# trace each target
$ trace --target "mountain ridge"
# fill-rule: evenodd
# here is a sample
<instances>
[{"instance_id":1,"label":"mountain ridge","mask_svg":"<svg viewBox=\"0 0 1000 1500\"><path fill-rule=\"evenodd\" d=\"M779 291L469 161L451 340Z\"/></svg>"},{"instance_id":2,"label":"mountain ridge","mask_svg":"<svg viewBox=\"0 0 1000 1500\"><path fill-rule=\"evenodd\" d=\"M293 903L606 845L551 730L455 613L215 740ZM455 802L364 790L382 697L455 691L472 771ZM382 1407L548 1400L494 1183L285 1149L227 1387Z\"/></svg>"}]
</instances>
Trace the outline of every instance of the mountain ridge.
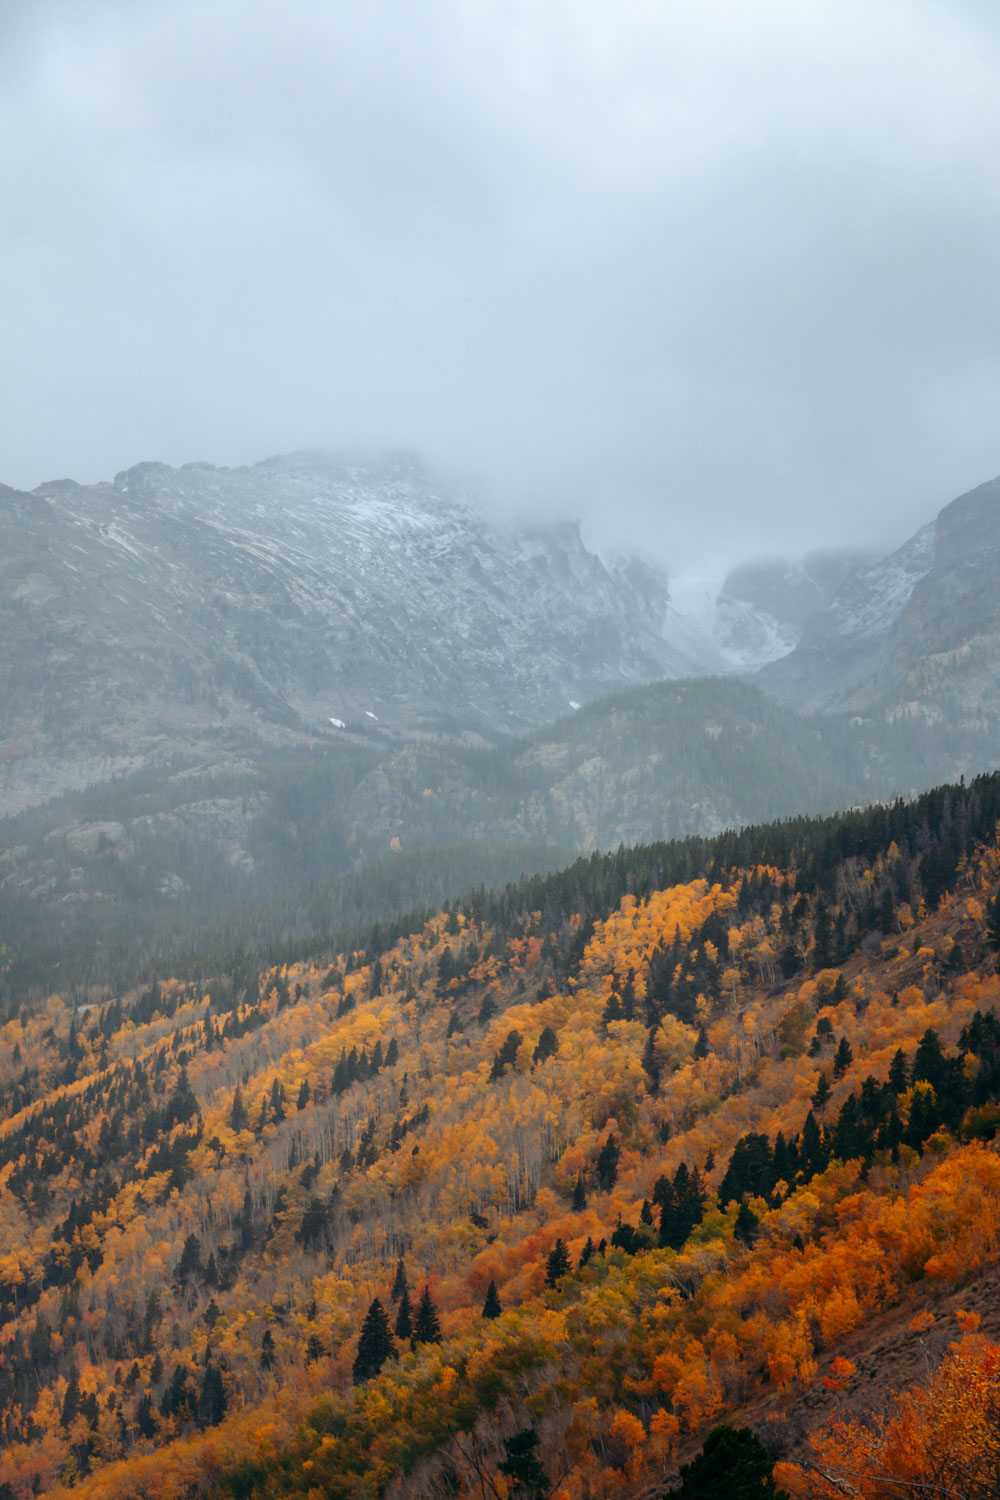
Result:
<instances>
[{"instance_id":1,"label":"mountain ridge","mask_svg":"<svg viewBox=\"0 0 1000 1500\"><path fill-rule=\"evenodd\" d=\"M699 664L667 640L668 587L664 575L637 560L610 569L585 548L574 525L505 527L493 522L465 496L406 458L353 466L307 452L236 470L143 463L119 474L112 484L48 483L29 495L4 489L0 506L0 605L8 658L2 673L0 791L5 809L22 807L62 789L163 759L170 751L244 745L261 736L280 745L328 739L336 733L435 734L488 742L551 717L557 709L615 687L695 669Z\"/></svg>"}]
</instances>

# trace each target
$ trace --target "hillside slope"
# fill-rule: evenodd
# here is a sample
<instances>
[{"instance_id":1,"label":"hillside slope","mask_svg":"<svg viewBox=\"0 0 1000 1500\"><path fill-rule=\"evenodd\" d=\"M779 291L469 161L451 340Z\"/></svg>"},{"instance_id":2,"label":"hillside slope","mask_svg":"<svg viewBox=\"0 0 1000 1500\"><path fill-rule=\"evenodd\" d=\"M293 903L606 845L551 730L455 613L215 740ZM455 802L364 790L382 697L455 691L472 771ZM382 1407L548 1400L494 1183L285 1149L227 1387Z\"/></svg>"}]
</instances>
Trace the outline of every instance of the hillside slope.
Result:
<instances>
[{"instance_id":1,"label":"hillside slope","mask_svg":"<svg viewBox=\"0 0 1000 1500\"><path fill-rule=\"evenodd\" d=\"M809 1411L800 1394L823 1377L850 1384L835 1359L893 1307L913 1316L996 1267L1000 1251L1000 977L999 777L878 809L589 858L561 873L463 904L407 932L313 962L159 985L82 1009L57 997L4 1025L0 1135L1 1479L14 1494L304 1496L480 1494L504 1465L534 1453L549 1488L571 1497L655 1494L725 1415L750 1416L773 1453L798 1453Z\"/></svg>"},{"instance_id":2,"label":"hillside slope","mask_svg":"<svg viewBox=\"0 0 1000 1500\"><path fill-rule=\"evenodd\" d=\"M257 752L231 764L144 771L0 822L0 915L8 948L8 981L16 986L113 981L184 953L315 937L439 902L473 885L495 883L560 862L552 851L589 851L690 834L710 835L724 828L908 794L974 769L977 761L955 760L945 731L842 717L803 716L776 704L751 685L718 678L652 684L600 699L534 733L487 750L429 742ZM995 745L983 738L977 765L995 764ZM409 900L398 894L408 879Z\"/></svg>"}]
</instances>

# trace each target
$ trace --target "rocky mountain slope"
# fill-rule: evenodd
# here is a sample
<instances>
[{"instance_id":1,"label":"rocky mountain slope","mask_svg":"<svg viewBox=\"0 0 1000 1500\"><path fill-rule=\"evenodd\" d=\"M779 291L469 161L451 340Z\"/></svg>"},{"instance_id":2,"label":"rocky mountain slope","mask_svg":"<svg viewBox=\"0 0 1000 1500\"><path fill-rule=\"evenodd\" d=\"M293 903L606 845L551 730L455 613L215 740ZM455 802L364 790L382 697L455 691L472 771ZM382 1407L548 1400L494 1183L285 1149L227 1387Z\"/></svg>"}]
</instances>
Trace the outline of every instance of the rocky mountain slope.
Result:
<instances>
[{"instance_id":1,"label":"rocky mountain slope","mask_svg":"<svg viewBox=\"0 0 1000 1500\"><path fill-rule=\"evenodd\" d=\"M995 479L956 499L900 549L876 565L855 571L841 586L829 609L812 618L793 652L762 670L758 680L767 692L799 707L870 714L885 719L946 726L957 746L976 735L993 734L1000 720L1000 479Z\"/></svg>"},{"instance_id":2,"label":"rocky mountain slope","mask_svg":"<svg viewBox=\"0 0 1000 1500\"><path fill-rule=\"evenodd\" d=\"M178 754L200 762L261 745L317 744L347 735L360 740L424 733L486 742L549 720L570 706L627 684L706 669L715 658L672 643L666 577L634 559L608 567L586 550L574 525L505 528L491 522L464 496L406 459L351 463L309 452L237 469L143 463L106 484L47 483L31 494L0 489L0 809L8 812Z\"/></svg>"},{"instance_id":3,"label":"rocky mountain slope","mask_svg":"<svg viewBox=\"0 0 1000 1500\"><path fill-rule=\"evenodd\" d=\"M778 557L755 559L731 569L711 610L698 617L701 628L723 656L729 670L748 674L790 653L799 642L809 621L818 613L829 607L838 589L853 571L872 562L872 557L858 550L831 549L809 554L800 560Z\"/></svg>"}]
</instances>

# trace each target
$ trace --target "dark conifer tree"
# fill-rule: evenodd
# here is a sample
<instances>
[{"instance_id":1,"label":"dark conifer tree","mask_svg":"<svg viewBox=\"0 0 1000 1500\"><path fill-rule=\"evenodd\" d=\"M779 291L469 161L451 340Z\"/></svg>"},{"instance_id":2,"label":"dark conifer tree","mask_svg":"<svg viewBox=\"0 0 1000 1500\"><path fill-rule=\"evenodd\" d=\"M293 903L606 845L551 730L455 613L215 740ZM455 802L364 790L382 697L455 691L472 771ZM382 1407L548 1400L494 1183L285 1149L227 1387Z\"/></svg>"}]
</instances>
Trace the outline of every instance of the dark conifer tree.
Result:
<instances>
[{"instance_id":1,"label":"dark conifer tree","mask_svg":"<svg viewBox=\"0 0 1000 1500\"><path fill-rule=\"evenodd\" d=\"M621 994L621 1005L623 1018L628 1021L635 1019L635 970L630 967Z\"/></svg>"},{"instance_id":2,"label":"dark conifer tree","mask_svg":"<svg viewBox=\"0 0 1000 1500\"><path fill-rule=\"evenodd\" d=\"M181 1257L175 1272L175 1280L179 1286L184 1287L201 1275L202 1270L200 1241L196 1235L190 1234L185 1241Z\"/></svg>"},{"instance_id":3,"label":"dark conifer tree","mask_svg":"<svg viewBox=\"0 0 1000 1500\"><path fill-rule=\"evenodd\" d=\"M198 1403L198 1414L200 1423L204 1426L216 1426L223 1420L227 1407L227 1399L224 1382L220 1372L209 1359L205 1367Z\"/></svg>"},{"instance_id":4,"label":"dark conifer tree","mask_svg":"<svg viewBox=\"0 0 1000 1500\"><path fill-rule=\"evenodd\" d=\"M823 1172L828 1164L829 1152L823 1135L811 1109L805 1119L799 1150L799 1158L800 1170L810 1176Z\"/></svg>"},{"instance_id":5,"label":"dark conifer tree","mask_svg":"<svg viewBox=\"0 0 1000 1500\"><path fill-rule=\"evenodd\" d=\"M234 1093L230 1116L230 1126L235 1133L245 1130L249 1124L249 1118L244 1103L241 1088L237 1085Z\"/></svg>"},{"instance_id":6,"label":"dark conifer tree","mask_svg":"<svg viewBox=\"0 0 1000 1500\"><path fill-rule=\"evenodd\" d=\"M833 924L828 910L824 904L818 903L816 910L814 925L814 946L812 958L814 972L833 967L835 957Z\"/></svg>"},{"instance_id":7,"label":"dark conifer tree","mask_svg":"<svg viewBox=\"0 0 1000 1500\"><path fill-rule=\"evenodd\" d=\"M158 1431L159 1423L154 1411L152 1398L148 1390L140 1397L135 1410L135 1424L142 1437L147 1441L152 1439Z\"/></svg>"},{"instance_id":8,"label":"dark conifer tree","mask_svg":"<svg viewBox=\"0 0 1000 1500\"><path fill-rule=\"evenodd\" d=\"M609 1191L616 1184L620 1151L613 1132L608 1138L597 1157L596 1166L596 1173L599 1188L603 1191Z\"/></svg>"},{"instance_id":9,"label":"dark conifer tree","mask_svg":"<svg viewBox=\"0 0 1000 1500\"><path fill-rule=\"evenodd\" d=\"M77 1371L74 1367L71 1371L62 1404L60 1421L63 1428L68 1428L76 1418L80 1408L80 1389Z\"/></svg>"},{"instance_id":10,"label":"dark conifer tree","mask_svg":"<svg viewBox=\"0 0 1000 1500\"><path fill-rule=\"evenodd\" d=\"M816 1088L811 1097L811 1102L814 1109L822 1113L831 1098L832 1092L831 1086L825 1072L821 1072Z\"/></svg>"},{"instance_id":11,"label":"dark conifer tree","mask_svg":"<svg viewBox=\"0 0 1000 1500\"><path fill-rule=\"evenodd\" d=\"M701 1454L680 1470L681 1487L670 1492L674 1500L741 1500L788 1500L787 1494L777 1489L772 1474L773 1462L759 1438L749 1429L735 1429L730 1426L723 1426L713 1430L706 1439Z\"/></svg>"},{"instance_id":12,"label":"dark conifer tree","mask_svg":"<svg viewBox=\"0 0 1000 1500\"><path fill-rule=\"evenodd\" d=\"M623 1013L619 995L613 989L604 1007L602 1015L602 1022L605 1026L623 1019Z\"/></svg>"},{"instance_id":13,"label":"dark conifer tree","mask_svg":"<svg viewBox=\"0 0 1000 1500\"><path fill-rule=\"evenodd\" d=\"M752 1245L759 1225L759 1219L750 1207L745 1197L740 1204L735 1223L734 1231L735 1237L747 1246Z\"/></svg>"},{"instance_id":14,"label":"dark conifer tree","mask_svg":"<svg viewBox=\"0 0 1000 1500\"><path fill-rule=\"evenodd\" d=\"M544 1500L552 1493L548 1477L537 1456L538 1436L534 1428L530 1427L515 1434L505 1442L505 1458L498 1466L498 1470L510 1483L510 1494L518 1500Z\"/></svg>"},{"instance_id":15,"label":"dark conifer tree","mask_svg":"<svg viewBox=\"0 0 1000 1500\"><path fill-rule=\"evenodd\" d=\"M500 1316L502 1307L496 1287L495 1280L491 1279L487 1291L481 1315L484 1318L492 1320Z\"/></svg>"},{"instance_id":16,"label":"dark conifer tree","mask_svg":"<svg viewBox=\"0 0 1000 1500\"><path fill-rule=\"evenodd\" d=\"M391 1297L394 1302L398 1300L408 1288L408 1281L405 1269L404 1259L401 1255L398 1260L391 1292Z\"/></svg>"},{"instance_id":17,"label":"dark conifer tree","mask_svg":"<svg viewBox=\"0 0 1000 1500\"><path fill-rule=\"evenodd\" d=\"M543 1028L533 1054L533 1060L536 1065L542 1064L549 1058L555 1055L558 1050L558 1038L552 1027L547 1025Z\"/></svg>"},{"instance_id":18,"label":"dark conifer tree","mask_svg":"<svg viewBox=\"0 0 1000 1500\"><path fill-rule=\"evenodd\" d=\"M189 1082L186 1065L182 1065L176 1086L167 1104L167 1124L187 1123L199 1115L199 1108Z\"/></svg>"},{"instance_id":19,"label":"dark conifer tree","mask_svg":"<svg viewBox=\"0 0 1000 1500\"><path fill-rule=\"evenodd\" d=\"M396 1338L404 1341L413 1337L414 1329L411 1301L408 1288L404 1285L402 1293L400 1294L394 1330Z\"/></svg>"},{"instance_id":20,"label":"dark conifer tree","mask_svg":"<svg viewBox=\"0 0 1000 1500\"><path fill-rule=\"evenodd\" d=\"M413 1346L422 1343L440 1343L442 1338L438 1315L429 1290L429 1286L425 1285L418 1304L414 1322L412 1341Z\"/></svg>"},{"instance_id":21,"label":"dark conifer tree","mask_svg":"<svg viewBox=\"0 0 1000 1500\"><path fill-rule=\"evenodd\" d=\"M940 1090L946 1079L948 1068L938 1035L933 1028L928 1028L923 1035L915 1053L912 1070L912 1083L923 1081L930 1083L936 1090Z\"/></svg>"},{"instance_id":22,"label":"dark conifer tree","mask_svg":"<svg viewBox=\"0 0 1000 1500\"><path fill-rule=\"evenodd\" d=\"M909 1083L909 1069L907 1059L902 1049L897 1049L889 1069L888 1082L893 1094L898 1095L906 1091Z\"/></svg>"},{"instance_id":23,"label":"dark conifer tree","mask_svg":"<svg viewBox=\"0 0 1000 1500\"><path fill-rule=\"evenodd\" d=\"M557 1238L547 1258L546 1269L545 1286L552 1288L557 1287L560 1279L570 1271L570 1262L568 1252L565 1244L561 1238Z\"/></svg>"},{"instance_id":24,"label":"dark conifer tree","mask_svg":"<svg viewBox=\"0 0 1000 1500\"><path fill-rule=\"evenodd\" d=\"M842 1036L835 1055L833 1069L835 1078L841 1078L850 1066L853 1060L853 1053L846 1036Z\"/></svg>"},{"instance_id":25,"label":"dark conifer tree","mask_svg":"<svg viewBox=\"0 0 1000 1500\"><path fill-rule=\"evenodd\" d=\"M642 1065L649 1081L649 1092L654 1095L659 1092L661 1077L661 1067L656 1054L656 1034L659 1027L657 1022L649 1029L642 1057Z\"/></svg>"},{"instance_id":26,"label":"dark conifer tree","mask_svg":"<svg viewBox=\"0 0 1000 1500\"><path fill-rule=\"evenodd\" d=\"M394 1355L395 1349L386 1312L378 1298L371 1303L362 1325L357 1353L352 1370L354 1384L361 1384L377 1376L388 1359Z\"/></svg>"}]
</instances>

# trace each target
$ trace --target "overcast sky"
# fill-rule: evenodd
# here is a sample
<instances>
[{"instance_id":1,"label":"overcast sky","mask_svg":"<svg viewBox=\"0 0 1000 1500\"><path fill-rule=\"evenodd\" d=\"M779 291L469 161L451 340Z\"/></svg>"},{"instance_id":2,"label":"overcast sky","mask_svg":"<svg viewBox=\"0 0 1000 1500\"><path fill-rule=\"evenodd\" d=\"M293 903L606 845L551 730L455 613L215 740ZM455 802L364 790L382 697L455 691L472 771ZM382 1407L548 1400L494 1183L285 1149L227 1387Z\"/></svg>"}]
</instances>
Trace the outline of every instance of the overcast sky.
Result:
<instances>
[{"instance_id":1,"label":"overcast sky","mask_svg":"<svg viewBox=\"0 0 1000 1500\"><path fill-rule=\"evenodd\" d=\"M28 488L52 477L103 478L141 459L241 463L302 446L418 447L433 464L473 477L505 508L582 516L593 543L645 548L687 575L747 553L845 541L893 545L960 491L1000 472L1000 6L989 0L394 0L4 0L0 23L0 480Z\"/></svg>"}]
</instances>

